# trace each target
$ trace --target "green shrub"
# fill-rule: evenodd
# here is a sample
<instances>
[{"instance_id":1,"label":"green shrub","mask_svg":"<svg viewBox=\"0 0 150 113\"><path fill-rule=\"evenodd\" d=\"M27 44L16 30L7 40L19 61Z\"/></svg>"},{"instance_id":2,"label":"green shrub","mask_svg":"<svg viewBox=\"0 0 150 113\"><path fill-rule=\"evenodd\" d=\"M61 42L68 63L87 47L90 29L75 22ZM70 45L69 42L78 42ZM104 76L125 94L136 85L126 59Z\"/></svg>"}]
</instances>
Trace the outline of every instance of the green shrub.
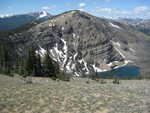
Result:
<instances>
[{"instance_id":1,"label":"green shrub","mask_svg":"<svg viewBox=\"0 0 150 113\"><path fill-rule=\"evenodd\" d=\"M90 84L90 81L88 80L87 79L86 84Z\"/></svg>"},{"instance_id":2,"label":"green shrub","mask_svg":"<svg viewBox=\"0 0 150 113\"><path fill-rule=\"evenodd\" d=\"M33 82L32 77L26 77L25 79L25 83L28 84L33 84Z\"/></svg>"},{"instance_id":3,"label":"green shrub","mask_svg":"<svg viewBox=\"0 0 150 113\"><path fill-rule=\"evenodd\" d=\"M100 75L99 77L96 73L94 76L93 74L90 78L93 80L97 81L98 82L100 78Z\"/></svg>"},{"instance_id":4,"label":"green shrub","mask_svg":"<svg viewBox=\"0 0 150 113\"><path fill-rule=\"evenodd\" d=\"M120 84L120 82L119 78L115 77L117 78L114 78L113 83L114 84Z\"/></svg>"},{"instance_id":5,"label":"green shrub","mask_svg":"<svg viewBox=\"0 0 150 113\"><path fill-rule=\"evenodd\" d=\"M102 79L100 81L101 84L106 84L107 83L106 80Z\"/></svg>"},{"instance_id":6,"label":"green shrub","mask_svg":"<svg viewBox=\"0 0 150 113\"><path fill-rule=\"evenodd\" d=\"M60 73L56 75L56 78L63 81L70 81L71 77L72 76L63 72L60 72Z\"/></svg>"}]
</instances>

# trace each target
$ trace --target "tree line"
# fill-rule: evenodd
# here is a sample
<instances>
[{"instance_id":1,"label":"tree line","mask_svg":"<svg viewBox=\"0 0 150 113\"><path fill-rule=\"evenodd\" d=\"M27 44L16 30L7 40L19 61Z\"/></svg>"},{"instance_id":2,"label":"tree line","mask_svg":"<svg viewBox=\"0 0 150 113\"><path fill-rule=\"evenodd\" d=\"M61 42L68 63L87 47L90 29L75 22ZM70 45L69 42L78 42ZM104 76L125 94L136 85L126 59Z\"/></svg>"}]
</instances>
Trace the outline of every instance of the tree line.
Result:
<instances>
[{"instance_id":1,"label":"tree line","mask_svg":"<svg viewBox=\"0 0 150 113\"><path fill-rule=\"evenodd\" d=\"M27 54L24 58L22 55L22 57L16 54L12 56L11 50L11 46L7 44L0 44L0 73L1 73L5 74L10 75L13 73L15 73L26 77L27 76L43 76L56 77L56 76L59 72L59 67L58 63L51 59L48 49L46 51L43 57L41 57L40 52L35 49L32 47L27 50ZM16 58L13 58L14 57Z\"/></svg>"}]
</instances>

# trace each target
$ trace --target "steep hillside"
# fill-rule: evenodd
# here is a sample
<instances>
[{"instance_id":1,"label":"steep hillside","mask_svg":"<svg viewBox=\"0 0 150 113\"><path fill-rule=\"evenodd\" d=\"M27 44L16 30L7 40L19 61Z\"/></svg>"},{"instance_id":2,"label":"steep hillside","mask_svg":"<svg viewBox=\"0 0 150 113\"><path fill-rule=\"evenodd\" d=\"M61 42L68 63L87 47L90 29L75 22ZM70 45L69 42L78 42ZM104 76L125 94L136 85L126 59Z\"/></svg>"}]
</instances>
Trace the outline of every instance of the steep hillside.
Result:
<instances>
[{"instance_id":1,"label":"steep hillside","mask_svg":"<svg viewBox=\"0 0 150 113\"><path fill-rule=\"evenodd\" d=\"M56 16L49 20L42 23L36 25L27 30L17 32L13 35L9 35L8 39L17 46L17 50L18 54L25 55L26 47L34 46L41 51L41 56L43 56L45 49L49 49L51 57L60 64L61 70L64 70L65 72L74 73L74 75L78 76L86 74L92 74L96 72L101 72L106 71L123 66L128 65L135 65L141 67L143 73L148 73L149 69L148 70L150 58L150 37L147 36L135 30L124 24L117 22L111 22L104 19L98 18L84 12L78 11L70 11Z\"/></svg>"}]
</instances>

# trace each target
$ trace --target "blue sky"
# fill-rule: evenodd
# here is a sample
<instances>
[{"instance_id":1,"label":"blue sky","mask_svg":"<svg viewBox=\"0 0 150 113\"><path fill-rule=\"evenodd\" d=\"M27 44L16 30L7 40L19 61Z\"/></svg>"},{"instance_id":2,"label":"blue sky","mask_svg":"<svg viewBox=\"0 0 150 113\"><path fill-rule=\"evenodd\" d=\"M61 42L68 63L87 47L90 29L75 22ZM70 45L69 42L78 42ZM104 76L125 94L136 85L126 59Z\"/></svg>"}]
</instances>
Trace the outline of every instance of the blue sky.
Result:
<instances>
[{"instance_id":1,"label":"blue sky","mask_svg":"<svg viewBox=\"0 0 150 113\"><path fill-rule=\"evenodd\" d=\"M115 18L120 17L141 18L150 18L150 0L0 0L0 16L16 14L20 14L25 13L39 11L43 11L43 10L55 15L66 11L71 10L77 9L85 11L97 16L102 17L111 17Z\"/></svg>"}]
</instances>

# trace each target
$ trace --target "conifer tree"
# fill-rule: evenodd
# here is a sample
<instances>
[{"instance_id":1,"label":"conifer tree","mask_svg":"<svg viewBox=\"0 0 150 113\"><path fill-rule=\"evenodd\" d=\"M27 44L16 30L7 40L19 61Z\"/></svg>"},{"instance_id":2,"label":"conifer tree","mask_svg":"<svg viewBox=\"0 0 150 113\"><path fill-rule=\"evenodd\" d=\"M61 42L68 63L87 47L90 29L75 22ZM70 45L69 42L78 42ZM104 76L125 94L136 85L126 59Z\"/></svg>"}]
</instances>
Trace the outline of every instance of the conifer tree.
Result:
<instances>
[{"instance_id":1,"label":"conifer tree","mask_svg":"<svg viewBox=\"0 0 150 113\"><path fill-rule=\"evenodd\" d=\"M27 74L26 73L25 66L25 59L23 58L19 58L19 62L18 66L19 64L18 70L18 74L23 75Z\"/></svg>"},{"instance_id":2,"label":"conifer tree","mask_svg":"<svg viewBox=\"0 0 150 113\"><path fill-rule=\"evenodd\" d=\"M2 74L4 63L4 55L3 44L0 44L0 71Z\"/></svg>"},{"instance_id":3,"label":"conifer tree","mask_svg":"<svg viewBox=\"0 0 150 113\"><path fill-rule=\"evenodd\" d=\"M11 70L10 61L10 55L9 51L8 46L4 45L3 50L4 51L3 56L3 61L4 69L4 73L9 74L10 74Z\"/></svg>"},{"instance_id":4,"label":"conifer tree","mask_svg":"<svg viewBox=\"0 0 150 113\"><path fill-rule=\"evenodd\" d=\"M42 70L41 57L39 51L36 56L36 75L38 75L38 76L42 74L42 72L43 68Z\"/></svg>"},{"instance_id":5,"label":"conifer tree","mask_svg":"<svg viewBox=\"0 0 150 113\"><path fill-rule=\"evenodd\" d=\"M44 71L48 76L55 76L55 66L53 62L53 61L49 55L48 49L45 54L44 59L43 65Z\"/></svg>"},{"instance_id":6,"label":"conifer tree","mask_svg":"<svg viewBox=\"0 0 150 113\"><path fill-rule=\"evenodd\" d=\"M26 64L25 68L27 72L27 74L31 75L35 75L36 69L36 53L34 48L32 48L34 47L30 48L28 52L28 56L26 62Z\"/></svg>"},{"instance_id":7,"label":"conifer tree","mask_svg":"<svg viewBox=\"0 0 150 113\"><path fill-rule=\"evenodd\" d=\"M1 73L4 73L9 75L12 70L13 64L12 66L11 52L11 48L10 50L11 46L10 44L2 43L4 44L0 43L0 66L1 70L0 68Z\"/></svg>"}]
</instances>

